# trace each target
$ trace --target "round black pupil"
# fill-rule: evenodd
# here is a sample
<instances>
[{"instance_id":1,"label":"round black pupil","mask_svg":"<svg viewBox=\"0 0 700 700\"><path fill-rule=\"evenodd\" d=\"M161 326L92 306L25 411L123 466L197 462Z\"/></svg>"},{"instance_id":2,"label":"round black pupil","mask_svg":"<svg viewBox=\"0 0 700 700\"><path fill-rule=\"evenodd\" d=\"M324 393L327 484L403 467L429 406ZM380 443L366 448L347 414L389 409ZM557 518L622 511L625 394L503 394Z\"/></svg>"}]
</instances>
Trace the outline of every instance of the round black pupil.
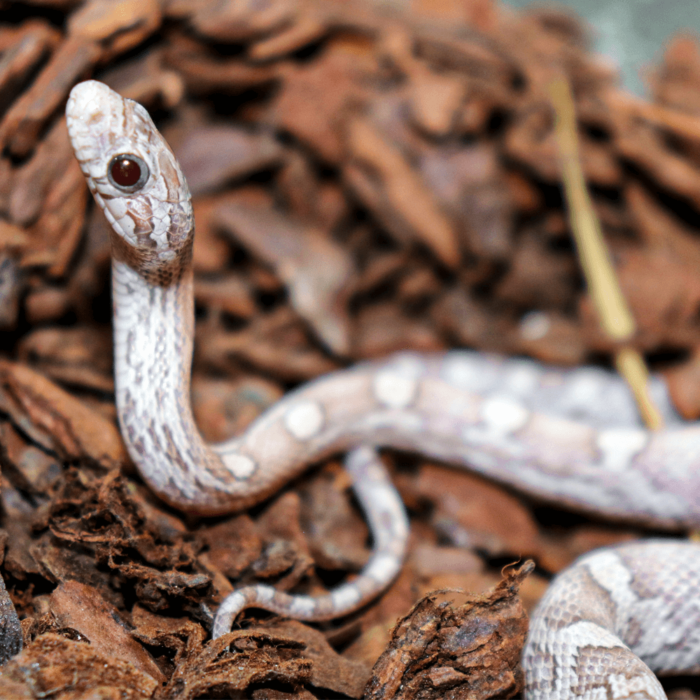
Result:
<instances>
[{"instance_id":1,"label":"round black pupil","mask_svg":"<svg viewBox=\"0 0 700 700\"><path fill-rule=\"evenodd\" d=\"M111 174L113 181L117 184L126 187L134 186L139 180L141 176L141 169L137 162L127 157L115 159L111 167Z\"/></svg>"}]
</instances>

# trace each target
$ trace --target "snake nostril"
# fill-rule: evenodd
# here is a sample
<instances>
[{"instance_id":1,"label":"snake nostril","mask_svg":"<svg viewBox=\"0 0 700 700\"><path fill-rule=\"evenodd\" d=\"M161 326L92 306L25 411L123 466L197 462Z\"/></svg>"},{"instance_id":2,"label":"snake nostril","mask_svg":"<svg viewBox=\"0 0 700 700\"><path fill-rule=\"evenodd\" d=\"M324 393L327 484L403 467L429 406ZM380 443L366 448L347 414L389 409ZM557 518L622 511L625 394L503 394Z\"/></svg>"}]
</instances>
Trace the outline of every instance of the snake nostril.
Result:
<instances>
[{"instance_id":1,"label":"snake nostril","mask_svg":"<svg viewBox=\"0 0 700 700\"><path fill-rule=\"evenodd\" d=\"M133 192L143 187L149 176L149 171L145 162L137 156L130 154L121 154L114 157L110 162L108 169L108 177L111 183L120 190L128 192Z\"/></svg>"}]
</instances>

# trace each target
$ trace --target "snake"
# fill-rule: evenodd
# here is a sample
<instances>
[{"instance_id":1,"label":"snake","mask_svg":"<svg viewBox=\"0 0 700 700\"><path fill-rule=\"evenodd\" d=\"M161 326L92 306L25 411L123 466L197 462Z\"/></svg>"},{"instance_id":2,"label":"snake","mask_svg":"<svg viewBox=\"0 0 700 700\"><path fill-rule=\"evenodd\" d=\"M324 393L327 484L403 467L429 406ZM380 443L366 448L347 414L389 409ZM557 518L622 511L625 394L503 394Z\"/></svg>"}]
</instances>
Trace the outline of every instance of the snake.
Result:
<instances>
[{"instance_id":1,"label":"snake","mask_svg":"<svg viewBox=\"0 0 700 700\"><path fill-rule=\"evenodd\" d=\"M407 352L331 372L288 393L254 420L243 433L223 443L208 444L197 428L191 407L190 384L194 328L192 249L195 225L190 193L179 163L144 107L92 79L73 86L66 107L68 136L91 193L111 226L115 394L119 426L129 454L147 484L159 498L180 511L204 517L240 512L270 497L309 466L330 455L343 453L357 499L366 515L374 542L371 557L356 577L321 596L284 593L264 584L235 589L221 604L213 620L212 637L227 633L241 611L252 606L305 621L329 620L356 611L385 590L401 568L407 545L408 523L404 506L378 454L379 448L408 451L476 472L538 499L606 517L674 531L700 527L700 424L684 423L675 413L662 380L654 377L649 387L665 414L666 428L653 432L638 426L634 404L621 380L601 367L553 368L522 358L506 358L463 349L431 354ZM655 673L692 672L700 665L700 545L670 537L603 548L586 555L556 577L533 614L523 654L525 696L531 700L611 699L637 700L666 697Z\"/></svg>"}]
</instances>

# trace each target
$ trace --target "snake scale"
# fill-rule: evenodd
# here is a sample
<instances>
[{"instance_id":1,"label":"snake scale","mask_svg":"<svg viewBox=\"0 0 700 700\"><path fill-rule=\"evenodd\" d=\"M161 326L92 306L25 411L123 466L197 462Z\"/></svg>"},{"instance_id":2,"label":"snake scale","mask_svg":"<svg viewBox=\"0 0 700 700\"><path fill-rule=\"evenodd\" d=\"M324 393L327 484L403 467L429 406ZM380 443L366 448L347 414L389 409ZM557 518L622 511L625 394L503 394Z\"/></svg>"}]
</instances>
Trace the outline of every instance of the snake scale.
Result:
<instances>
[{"instance_id":1,"label":"snake scale","mask_svg":"<svg viewBox=\"0 0 700 700\"><path fill-rule=\"evenodd\" d=\"M118 417L126 447L146 482L160 498L180 510L201 515L217 515L245 509L271 495L310 464L331 453L348 452L346 463L374 536L375 548L369 563L356 579L321 597L284 594L264 585L235 590L221 605L214 622L214 637L226 633L239 612L252 605L304 620L330 619L357 609L386 587L401 567L408 527L403 506L373 448L381 446L411 451L479 472L540 498L606 516L636 520L660 528L700 527L700 425L683 425L667 405L667 428L654 434L635 426L635 410L620 381L599 369L558 370L545 368L532 361L494 357L461 350L434 356L409 353L339 371L300 387L265 412L240 436L222 444L206 445L194 422L190 402L190 378L194 320L192 254L194 227L189 191L177 161L143 107L94 80L75 85L66 108L70 140L89 187L112 227L115 377ZM541 700L666 698L653 672L693 671L700 663L700 544L658 540L603 549L585 556L555 579L534 615L524 654L527 698ZM659 379L652 388L667 404Z\"/></svg>"}]
</instances>

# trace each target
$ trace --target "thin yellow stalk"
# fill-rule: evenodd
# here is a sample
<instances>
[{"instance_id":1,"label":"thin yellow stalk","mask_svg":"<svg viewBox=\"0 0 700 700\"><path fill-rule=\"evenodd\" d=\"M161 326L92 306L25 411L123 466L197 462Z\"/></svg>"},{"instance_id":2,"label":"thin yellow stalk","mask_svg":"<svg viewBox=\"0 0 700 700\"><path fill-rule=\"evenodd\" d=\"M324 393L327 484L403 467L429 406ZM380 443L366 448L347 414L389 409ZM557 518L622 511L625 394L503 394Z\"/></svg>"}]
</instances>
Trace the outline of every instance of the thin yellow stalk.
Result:
<instances>
[{"instance_id":1,"label":"thin yellow stalk","mask_svg":"<svg viewBox=\"0 0 700 700\"><path fill-rule=\"evenodd\" d=\"M639 352L628 346L623 345L631 340L635 332L635 322L618 283L610 255L605 244L597 217L592 206L580 163L577 125L574 104L569 84L564 77L553 79L549 86L550 97L556 113L556 130L565 192L571 226L577 246L579 257L592 299L604 330L609 337L622 346L615 355L615 363L618 370L628 383L636 400L641 417L649 428L657 429L663 426L662 418L648 393L648 370Z\"/></svg>"}]
</instances>

